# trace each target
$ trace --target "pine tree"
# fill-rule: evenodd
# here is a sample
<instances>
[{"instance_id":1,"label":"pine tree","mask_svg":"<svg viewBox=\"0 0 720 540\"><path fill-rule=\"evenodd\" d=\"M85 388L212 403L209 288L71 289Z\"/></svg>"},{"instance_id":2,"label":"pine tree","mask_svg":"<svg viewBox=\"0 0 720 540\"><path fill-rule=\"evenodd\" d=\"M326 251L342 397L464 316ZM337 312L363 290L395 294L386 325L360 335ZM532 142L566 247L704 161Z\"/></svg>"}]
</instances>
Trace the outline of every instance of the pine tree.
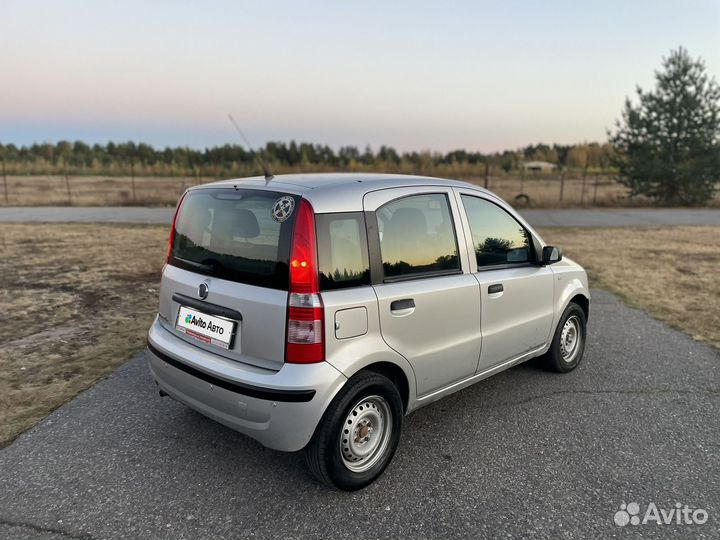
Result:
<instances>
[{"instance_id":1,"label":"pine tree","mask_svg":"<svg viewBox=\"0 0 720 540\"><path fill-rule=\"evenodd\" d=\"M720 178L720 88L713 78L708 77L701 59L693 60L685 49L679 47L663 60L663 70L655 73L656 88L648 93L637 87L638 104L634 105L628 98L620 121L616 121L616 131L607 133L617 153L611 160L619 171L619 180L631 190L631 194L642 194L655 199L664 204L701 204L712 198L715 184Z\"/></svg>"}]
</instances>

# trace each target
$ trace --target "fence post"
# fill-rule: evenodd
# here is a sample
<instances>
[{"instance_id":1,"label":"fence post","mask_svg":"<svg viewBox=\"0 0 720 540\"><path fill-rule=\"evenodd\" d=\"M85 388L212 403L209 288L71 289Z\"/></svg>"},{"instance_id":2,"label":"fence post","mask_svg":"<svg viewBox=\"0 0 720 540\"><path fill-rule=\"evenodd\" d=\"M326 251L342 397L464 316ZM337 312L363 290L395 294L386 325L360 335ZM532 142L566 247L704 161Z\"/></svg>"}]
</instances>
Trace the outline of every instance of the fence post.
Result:
<instances>
[{"instance_id":1,"label":"fence post","mask_svg":"<svg viewBox=\"0 0 720 540\"><path fill-rule=\"evenodd\" d=\"M581 207L584 203L584 198L586 186L587 167L586 166L583 170L582 177L581 198Z\"/></svg>"},{"instance_id":2,"label":"fence post","mask_svg":"<svg viewBox=\"0 0 720 540\"><path fill-rule=\"evenodd\" d=\"M131 163L131 181L132 199L134 203L136 200L135 178L134 171L134 160L132 160Z\"/></svg>"},{"instance_id":3,"label":"fence post","mask_svg":"<svg viewBox=\"0 0 720 540\"><path fill-rule=\"evenodd\" d=\"M63 158L63 172L66 185L67 194L68 202L69 205L72 205L71 191L70 187L69 178L67 170L67 165L66 158Z\"/></svg>"},{"instance_id":4,"label":"fence post","mask_svg":"<svg viewBox=\"0 0 720 540\"><path fill-rule=\"evenodd\" d=\"M3 157L2 162L2 171L4 183L4 189L5 203L7 204L9 203L8 192L6 169L5 159Z\"/></svg>"},{"instance_id":5,"label":"fence post","mask_svg":"<svg viewBox=\"0 0 720 540\"><path fill-rule=\"evenodd\" d=\"M593 202L593 206L596 205L597 195L598 183L599 177L599 173L595 172L594 185Z\"/></svg>"},{"instance_id":6,"label":"fence post","mask_svg":"<svg viewBox=\"0 0 720 540\"><path fill-rule=\"evenodd\" d=\"M565 175L564 170L561 174L560 180L561 182L560 187L559 202L562 203L563 199L564 188L565 182Z\"/></svg>"},{"instance_id":7,"label":"fence post","mask_svg":"<svg viewBox=\"0 0 720 540\"><path fill-rule=\"evenodd\" d=\"M484 186L486 190L489 188L489 163L487 160L485 163Z\"/></svg>"}]
</instances>

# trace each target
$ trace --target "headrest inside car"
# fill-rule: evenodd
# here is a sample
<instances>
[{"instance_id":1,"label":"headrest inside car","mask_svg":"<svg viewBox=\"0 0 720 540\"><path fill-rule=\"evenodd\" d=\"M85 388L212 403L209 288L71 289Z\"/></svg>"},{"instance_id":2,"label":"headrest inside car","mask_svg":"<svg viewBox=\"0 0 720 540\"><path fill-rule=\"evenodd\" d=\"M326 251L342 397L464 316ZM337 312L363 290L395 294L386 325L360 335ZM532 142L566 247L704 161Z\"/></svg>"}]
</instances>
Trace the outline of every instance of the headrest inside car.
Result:
<instances>
[{"instance_id":1,"label":"headrest inside car","mask_svg":"<svg viewBox=\"0 0 720 540\"><path fill-rule=\"evenodd\" d=\"M388 231L394 234L403 235L413 231L419 234L423 234L427 232L427 225L425 216L419 209L413 208L398 208L393 214L389 224Z\"/></svg>"},{"instance_id":2,"label":"headrest inside car","mask_svg":"<svg viewBox=\"0 0 720 540\"><path fill-rule=\"evenodd\" d=\"M215 222L213 226L214 229L221 229L223 233L236 237L248 239L257 237L260 233L259 225L256 217L254 213L247 209L233 209L231 210L216 211Z\"/></svg>"}]
</instances>

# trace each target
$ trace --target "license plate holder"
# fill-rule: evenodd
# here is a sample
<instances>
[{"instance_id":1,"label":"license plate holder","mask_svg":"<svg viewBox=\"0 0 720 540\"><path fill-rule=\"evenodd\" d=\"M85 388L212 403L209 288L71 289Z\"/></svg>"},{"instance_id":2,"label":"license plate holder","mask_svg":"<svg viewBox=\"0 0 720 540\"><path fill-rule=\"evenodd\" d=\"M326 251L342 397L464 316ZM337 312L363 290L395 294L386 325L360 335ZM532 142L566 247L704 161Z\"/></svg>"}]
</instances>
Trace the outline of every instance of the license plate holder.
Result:
<instances>
[{"instance_id":1,"label":"license plate holder","mask_svg":"<svg viewBox=\"0 0 720 540\"><path fill-rule=\"evenodd\" d=\"M195 340L227 350L232 349L235 341L238 330L238 321L215 315L210 315L197 309L182 305L180 305L175 326L176 330Z\"/></svg>"}]
</instances>

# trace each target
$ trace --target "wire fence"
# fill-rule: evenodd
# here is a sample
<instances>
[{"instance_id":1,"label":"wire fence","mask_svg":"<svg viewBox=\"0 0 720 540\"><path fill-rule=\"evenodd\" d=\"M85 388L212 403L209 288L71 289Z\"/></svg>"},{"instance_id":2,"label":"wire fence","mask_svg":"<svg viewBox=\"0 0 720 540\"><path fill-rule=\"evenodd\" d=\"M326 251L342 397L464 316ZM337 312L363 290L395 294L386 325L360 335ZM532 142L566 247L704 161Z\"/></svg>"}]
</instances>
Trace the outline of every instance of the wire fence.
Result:
<instances>
[{"instance_id":1,"label":"wire fence","mask_svg":"<svg viewBox=\"0 0 720 540\"><path fill-rule=\"evenodd\" d=\"M111 176L35 175L7 175L2 167L3 194L0 204L10 206L68 205L81 206L163 206L174 205L181 194L188 187L213 181L220 178L203 176L163 177ZM475 176L460 178L482 187L486 187L517 207L571 207L646 206L653 202L643 197L630 197L628 189L617 181L614 176L597 172L588 174L509 174L501 176ZM717 193L710 206L720 206L720 193Z\"/></svg>"}]
</instances>

